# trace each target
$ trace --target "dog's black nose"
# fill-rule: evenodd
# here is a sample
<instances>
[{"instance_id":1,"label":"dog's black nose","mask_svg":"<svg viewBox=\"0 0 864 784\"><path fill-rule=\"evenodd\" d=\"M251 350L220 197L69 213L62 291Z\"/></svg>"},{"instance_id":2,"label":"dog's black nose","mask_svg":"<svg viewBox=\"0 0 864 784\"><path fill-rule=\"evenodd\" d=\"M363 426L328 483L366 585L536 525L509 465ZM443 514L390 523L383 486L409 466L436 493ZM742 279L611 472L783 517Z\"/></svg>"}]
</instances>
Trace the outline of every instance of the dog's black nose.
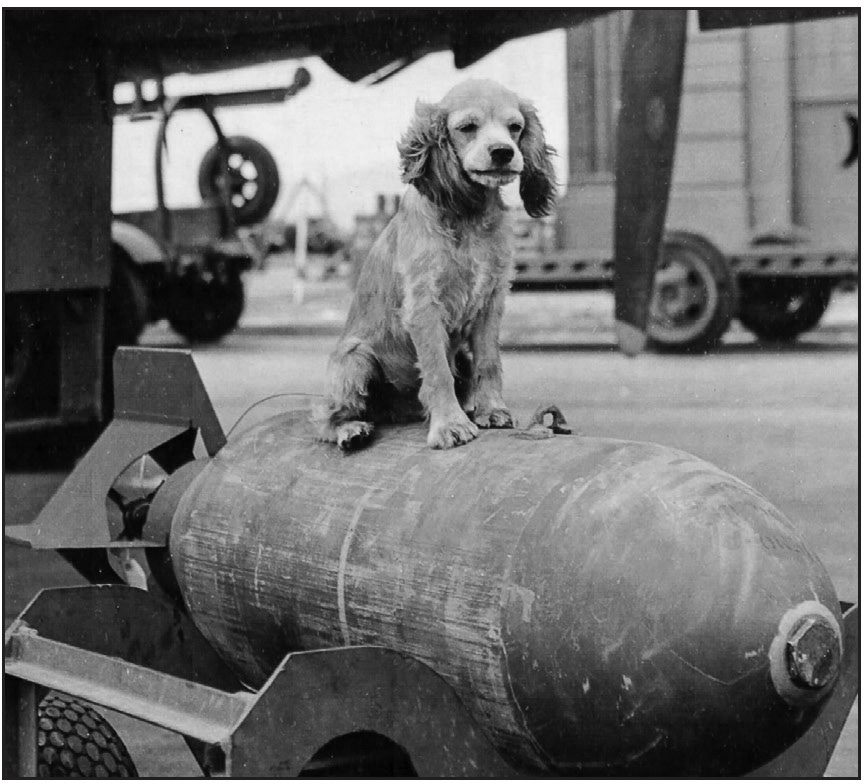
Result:
<instances>
[{"instance_id":1,"label":"dog's black nose","mask_svg":"<svg viewBox=\"0 0 864 784\"><path fill-rule=\"evenodd\" d=\"M502 166L510 163L514 156L514 151L512 147L508 145L498 145L496 146L490 147L489 153L492 161L496 166Z\"/></svg>"}]
</instances>

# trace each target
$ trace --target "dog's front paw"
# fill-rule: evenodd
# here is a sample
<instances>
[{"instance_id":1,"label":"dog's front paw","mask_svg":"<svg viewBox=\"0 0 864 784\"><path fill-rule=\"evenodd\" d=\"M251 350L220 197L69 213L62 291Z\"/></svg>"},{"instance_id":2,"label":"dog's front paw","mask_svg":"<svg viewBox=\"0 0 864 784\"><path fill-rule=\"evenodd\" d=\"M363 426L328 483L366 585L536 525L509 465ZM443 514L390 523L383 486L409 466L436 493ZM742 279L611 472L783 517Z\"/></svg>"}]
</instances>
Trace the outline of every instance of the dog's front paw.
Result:
<instances>
[{"instance_id":1,"label":"dog's front paw","mask_svg":"<svg viewBox=\"0 0 864 784\"><path fill-rule=\"evenodd\" d=\"M514 427L514 421L510 412L504 408L496 408L489 410L481 410L475 411L473 419L475 423L479 428L488 429L492 428L497 429L509 429Z\"/></svg>"},{"instance_id":2,"label":"dog's front paw","mask_svg":"<svg viewBox=\"0 0 864 784\"><path fill-rule=\"evenodd\" d=\"M464 413L459 417L455 417L437 419L433 417L427 440L429 446L436 449L446 449L467 443L476 438L479 432L477 427Z\"/></svg>"},{"instance_id":3,"label":"dog's front paw","mask_svg":"<svg viewBox=\"0 0 864 784\"><path fill-rule=\"evenodd\" d=\"M344 451L353 451L361 448L367 445L371 438L374 432L374 424L370 422L360 421L350 421L340 425L335 428L335 440L338 446Z\"/></svg>"}]
</instances>

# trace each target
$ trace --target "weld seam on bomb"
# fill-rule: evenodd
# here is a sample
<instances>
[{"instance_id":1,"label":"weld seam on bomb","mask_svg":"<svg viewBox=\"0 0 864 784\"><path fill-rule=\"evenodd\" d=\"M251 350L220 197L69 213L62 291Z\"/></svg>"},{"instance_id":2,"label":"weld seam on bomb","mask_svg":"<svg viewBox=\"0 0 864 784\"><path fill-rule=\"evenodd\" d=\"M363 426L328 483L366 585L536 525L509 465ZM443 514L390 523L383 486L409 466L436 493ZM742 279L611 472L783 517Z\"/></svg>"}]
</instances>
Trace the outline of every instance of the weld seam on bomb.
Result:
<instances>
[{"instance_id":1,"label":"weld seam on bomb","mask_svg":"<svg viewBox=\"0 0 864 784\"><path fill-rule=\"evenodd\" d=\"M351 646L351 637L347 617L345 593L345 576L350 548L354 538L355 530L368 503L376 488L369 488L357 504L347 529L340 551L337 573L337 607L343 641L343 646Z\"/></svg>"}]
</instances>

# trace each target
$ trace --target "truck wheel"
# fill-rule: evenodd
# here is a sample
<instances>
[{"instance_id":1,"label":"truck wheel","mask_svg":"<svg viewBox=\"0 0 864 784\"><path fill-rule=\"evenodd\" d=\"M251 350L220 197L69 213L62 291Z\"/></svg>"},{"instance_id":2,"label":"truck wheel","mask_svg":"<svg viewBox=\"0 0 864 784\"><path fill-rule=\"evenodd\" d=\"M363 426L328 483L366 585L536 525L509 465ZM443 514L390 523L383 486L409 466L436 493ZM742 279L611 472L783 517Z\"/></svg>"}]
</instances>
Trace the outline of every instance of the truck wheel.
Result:
<instances>
[{"instance_id":1,"label":"truck wheel","mask_svg":"<svg viewBox=\"0 0 864 784\"><path fill-rule=\"evenodd\" d=\"M98 778L137 777L138 773L126 747L113 728L100 713L89 706L67 697L53 693L40 703L38 710L38 739L37 771L40 778L62 778L71 777Z\"/></svg>"},{"instance_id":2,"label":"truck wheel","mask_svg":"<svg viewBox=\"0 0 864 784\"><path fill-rule=\"evenodd\" d=\"M112 245L112 256L111 280L106 299L106 344L115 348L121 345L136 345L148 321L149 305L148 293L132 259L127 252L117 245Z\"/></svg>"},{"instance_id":3,"label":"truck wheel","mask_svg":"<svg viewBox=\"0 0 864 784\"><path fill-rule=\"evenodd\" d=\"M738 316L740 322L760 339L766 341L791 341L817 325L830 303L832 288L830 281L787 278L767 278L763 279L746 279L741 281L741 301Z\"/></svg>"},{"instance_id":4,"label":"truck wheel","mask_svg":"<svg viewBox=\"0 0 864 784\"><path fill-rule=\"evenodd\" d=\"M245 306L245 296L243 282L238 272L218 269L202 271L196 268L189 268L169 284L166 309L169 322L174 330L189 341L195 343L205 343L217 341L236 327Z\"/></svg>"},{"instance_id":5,"label":"truck wheel","mask_svg":"<svg viewBox=\"0 0 864 784\"><path fill-rule=\"evenodd\" d=\"M238 225L250 225L264 220L276 202L280 187L279 173L275 160L265 146L250 137L237 135L226 137L228 149L228 186L230 200L234 210L234 219ZM222 175L219 143L206 152L199 167L198 183L200 195L208 200L221 198L221 185Z\"/></svg>"},{"instance_id":6,"label":"truck wheel","mask_svg":"<svg viewBox=\"0 0 864 784\"><path fill-rule=\"evenodd\" d=\"M120 245L114 244L112 248L111 281L105 298L105 310L103 355L102 417L107 422L113 415L114 390L113 357L117 347L136 345L147 324L150 306L148 293L131 256Z\"/></svg>"},{"instance_id":7,"label":"truck wheel","mask_svg":"<svg viewBox=\"0 0 864 784\"><path fill-rule=\"evenodd\" d=\"M737 305L737 283L721 252L711 243L701 236L686 232L669 232L664 237L649 310L648 336L653 347L658 351L683 352L707 351L718 344L728 327Z\"/></svg>"}]
</instances>

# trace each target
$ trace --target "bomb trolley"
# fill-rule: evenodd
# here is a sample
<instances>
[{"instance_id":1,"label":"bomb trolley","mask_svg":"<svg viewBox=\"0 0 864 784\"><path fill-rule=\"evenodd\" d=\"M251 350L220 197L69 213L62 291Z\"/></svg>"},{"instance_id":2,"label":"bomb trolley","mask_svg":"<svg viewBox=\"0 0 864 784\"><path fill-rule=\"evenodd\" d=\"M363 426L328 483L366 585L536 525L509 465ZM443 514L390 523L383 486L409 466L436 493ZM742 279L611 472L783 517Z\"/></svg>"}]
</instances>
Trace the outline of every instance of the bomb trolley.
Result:
<instances>
[{"instance_id":1,"label":"bomb trolley","mask_svg":"<svg viewBox=\"0 0 864 784\"><path fill-rule=\"evenodd\" d=\"M294 775L304 772L418 775L817 775L825 769L857 689L858 611L838 603L822 567L778 512L747 486L686 454L656 446L543 434L489 433L472 448L435 453L425 448L421 428L386 428L371 451L347 457L316 442L297 412L252 425L227 445L188 352L124 350L116 358L118 416L35 522L6 532L19 542L88 554L91 574L143 570L148 591L119 585L42 592L6 633L6 771L37 774L40 691L50 688L170 729L183 735L205 773L228 775ZM158 487L133 498L117 477L144 454L164 469ZM210 457L195 460L194 441L198 432ZM628 545L644 557L620 558ZM114 516L105 501L119 494ZM685 524L687 537L670 536Z\"/></svg>"}]
</instances>

